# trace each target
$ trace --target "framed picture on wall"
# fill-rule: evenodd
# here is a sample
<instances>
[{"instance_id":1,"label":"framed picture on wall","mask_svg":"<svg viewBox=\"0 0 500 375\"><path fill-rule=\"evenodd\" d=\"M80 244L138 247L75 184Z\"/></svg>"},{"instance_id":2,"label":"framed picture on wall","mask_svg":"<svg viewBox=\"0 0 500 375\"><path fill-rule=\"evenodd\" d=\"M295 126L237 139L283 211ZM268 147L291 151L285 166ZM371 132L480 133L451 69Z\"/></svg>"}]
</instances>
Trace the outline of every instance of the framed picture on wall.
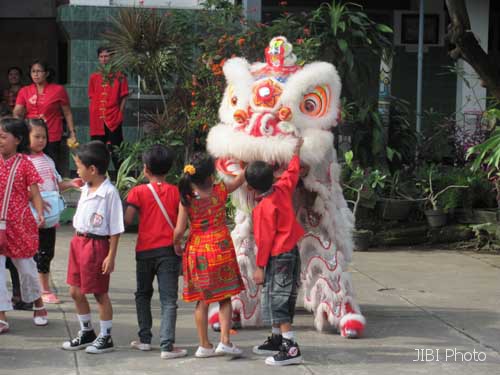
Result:
<instances>
[{"instance_id":1,"label":"framed picture on wall","mask_svg":"<svg viewBox=\"0 0 500 375\"><path fill-rule=\"evenodd\" d=\"M419 14L402 14L401 21L401 44L418 44L419 26ZM440 40L439 38L440 18L439 14L426 14L424 17L424 44L439 44Z\"/></svg>"}]
</instances>

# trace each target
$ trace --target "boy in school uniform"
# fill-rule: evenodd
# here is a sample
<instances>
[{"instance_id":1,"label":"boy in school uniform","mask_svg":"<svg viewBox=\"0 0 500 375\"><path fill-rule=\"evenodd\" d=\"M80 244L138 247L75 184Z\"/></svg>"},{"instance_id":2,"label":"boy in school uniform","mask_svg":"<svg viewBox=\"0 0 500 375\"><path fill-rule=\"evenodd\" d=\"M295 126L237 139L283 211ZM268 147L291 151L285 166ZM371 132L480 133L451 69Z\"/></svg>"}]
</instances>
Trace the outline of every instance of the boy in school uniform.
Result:
<instances>
[{"instance_id":1,"label":"boy in school uniform","mask_svg":"<svg viewBox=\"0 0 500 375\"><path fill-rule=\"evenodd\" d=\"M138 350L147 351L151 350L152 326L151 301L153 293L153 280L157 278L161 307L160 346L162 359L171 359L187 356L187 350L174 347L177 312L178 282L181 261L181 257L175 253L173 243L173 231L176 224L180 199L178 188L166 182L166 176L174 160L173 150L158 144L145 151L142 157L144 165L144 174L150 183L134 187L128 194L125 221L127 225L131 224L135 215L139 213L139 222L138 237L136 247L136 273L137 289L135 295L137 317L139 328L138 334L139 341L131 341L131 347Z\"/></svg>"},{"instance_id":2,"label":"boy in school uniform","mask_svg":"<svg viewBox=\"0 0 500 375\"><path fill-rule=\"evenodd\" d=\"M81 188L81 195L73 221L73 225L76 232L70 244L70 251L68 263L67 282L70 286L70 294L75 303L80 329L76 337L63 343L62 348L66 350L80 350L86 348L87 353L98 354L115 350L111 336L112 322L112 305L108 294L110 275L114 271L116 253L120 234L124 231L122 203L118 192L106 176L110 155L105 145L100 141L92 141L79 147L74 158L78 174L85 184ZM100 321L100 334L96 336L91 323L91 316L89 303L85 295L90 293L94 294L98 306Z\"/></svg>"},{"instance_id":3,"label":"boy in school uniform","mask_svg":"<svg viewBox=\"0 0 500 375\"><path fill-rule=\"evenodd\" d=\"M252 214L255 241L257 248L256 264L257 268L254 274L254 280L257 285L263 285L261 300L263 322L272 326L271 336L262 344L253 348L253 352L259 355L273 355L266 358L265 363L269 365L280 366L302 363L302 356L298 345L294 338L292 326L296 303L300 269L300 260L297 243L304 234L304 230L297 220L293 206L292 197L299 178L300 166L299 153L303 140L299 139L287 169L273 186L273 168L267 163L260 161L250 163L246 170L245 175L249 189L255 190L258 203Z\"/></svg>"}]
</instances>

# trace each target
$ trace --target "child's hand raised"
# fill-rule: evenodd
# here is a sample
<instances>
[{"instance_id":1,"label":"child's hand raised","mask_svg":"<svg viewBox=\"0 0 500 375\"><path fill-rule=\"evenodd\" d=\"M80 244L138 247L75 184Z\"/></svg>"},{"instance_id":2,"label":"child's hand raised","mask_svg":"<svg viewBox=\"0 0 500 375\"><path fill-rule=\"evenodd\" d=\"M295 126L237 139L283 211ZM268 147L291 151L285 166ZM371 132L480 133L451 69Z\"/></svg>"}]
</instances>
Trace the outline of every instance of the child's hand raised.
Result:
<instances>
[{"instance_id":1,"label":"child's hand raised","mask_svg":"<svg viewBox=\"0 0 500 375\"><path fill-rule=\"evenodd\" d=\"M299 156L300 150L304 142L303 138L302 137L298 137L300 138L297 138L297 142L295 147L294 150L294 154Z\"/></svg>"}]
</instances>

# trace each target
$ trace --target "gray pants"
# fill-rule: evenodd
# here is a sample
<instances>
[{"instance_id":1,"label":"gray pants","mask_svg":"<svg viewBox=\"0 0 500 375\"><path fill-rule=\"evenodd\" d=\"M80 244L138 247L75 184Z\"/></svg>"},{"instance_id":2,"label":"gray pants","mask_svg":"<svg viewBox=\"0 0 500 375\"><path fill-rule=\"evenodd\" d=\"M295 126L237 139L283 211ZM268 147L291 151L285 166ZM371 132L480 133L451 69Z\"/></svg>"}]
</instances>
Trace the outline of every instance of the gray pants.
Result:
<instances>
[{"instance_id":1,"label":"gray pants","mask_svg":"<svg viewBox=\"0 0 500 375\"><path fill-rule=\"evenodd\" d=\"M282 323L293 323L294 316L297 297L297 291L299 282L300 260L298 249L296 247L290 251L277 255L279 256L270 257L265 272L265 280L261 296L262 316L263 323L267 325L276 325Z\"/></svg>"},{"instance_id":2,"label":"gray pants","mask_svg":"<svg viewBox=\"0 0 500 375\"><path fill-rule=\"evenodd\" d=\"M137 290L135 294L136 309L139 328L138 335L142 343L151 343L152 335L151 329L152 325L151 301L154 290L153 282L156 275L157 279L161 306L160 345L162 351L171 351L175 340L175 330L177 313L178 285L178 281L180 265L180 257L174 255L172 256L164 256L148 259L140 259L136 260L136 270Z\"/></svg>"}]
</instances>

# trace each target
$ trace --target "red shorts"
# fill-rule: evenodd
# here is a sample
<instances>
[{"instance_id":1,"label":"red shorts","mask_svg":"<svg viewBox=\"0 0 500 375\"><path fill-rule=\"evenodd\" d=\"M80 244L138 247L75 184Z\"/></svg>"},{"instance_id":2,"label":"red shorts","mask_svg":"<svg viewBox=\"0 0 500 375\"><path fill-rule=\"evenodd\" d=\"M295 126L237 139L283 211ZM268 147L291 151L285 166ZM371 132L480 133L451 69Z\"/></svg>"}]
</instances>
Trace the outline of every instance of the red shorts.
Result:
<instances>
[{"instance_id":1,"label":"red shorts","mask_svg":"<svg viewBox=\"0 0 500 375\"><path fill-rule=\"evenodd\" d=\"M67 283L71 286L79 287L82 294L86 294L90 293L97 294L102 294L107 293L109 289L110 275L106 275L102 274L102 264L109 252L109 240L101 239L93 239L74 235L70 244L70 251L68 263L67 279Z\"/></svg>"}]
</instances>

